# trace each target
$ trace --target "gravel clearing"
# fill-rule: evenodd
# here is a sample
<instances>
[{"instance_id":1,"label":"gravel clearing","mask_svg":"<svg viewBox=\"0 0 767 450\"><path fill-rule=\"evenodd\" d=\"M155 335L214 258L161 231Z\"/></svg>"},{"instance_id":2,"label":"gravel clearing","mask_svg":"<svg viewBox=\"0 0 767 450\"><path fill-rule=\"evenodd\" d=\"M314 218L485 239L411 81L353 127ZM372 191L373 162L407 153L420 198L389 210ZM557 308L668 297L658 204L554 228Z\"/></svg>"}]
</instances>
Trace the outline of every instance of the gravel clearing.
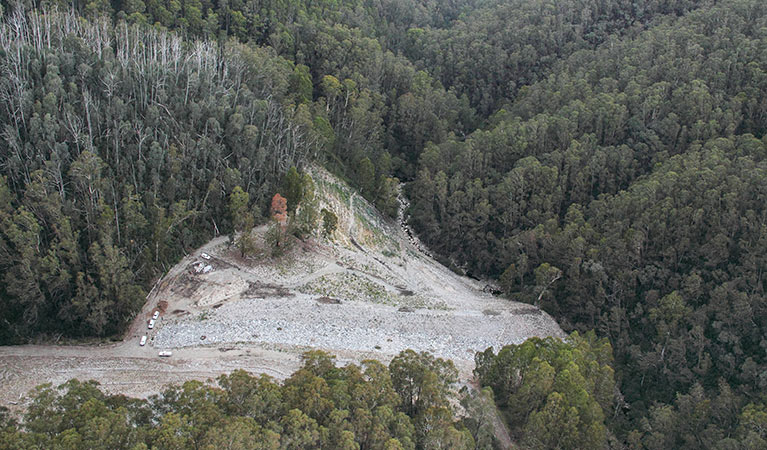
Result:
<instances>
[{"instance_id":1,"label":"gravel clearing","mask_svg":"<svg viewBox=\"0 0 767 450\"><path fill-rule=\"evenodd\" d=\"M186 314L172 315L159 325L152 344L157 349L192 348L200 346L250 344L297 353L313 348L339 353L372 355L384 360L408 348L432 353L466 367L473 365L474 353L492 347L498 350L504 345L520 343L532 336L563 336L562 332L552 318L531 305L512 302L483 292L484 284L455 274L433 260L426 249L406 229L380 217L366 201L325 173L316 173L315 178L324 203L320 207L333 210L339 216L339 228L331 240L313 238L296 244L288 254L276 259L264 256L242 259L222 241L206 246L216 271L179 277L158 293L169 301L171 310L183 310ZM340 304L319 301L322 297L336 299Z\"/></svg>"},{"instance_id":2,"label":"gravel clearing","mask_svg":"<svg viewBox=\"0 0 767 450\"><path fill-rule=\"evenodd\" d=\"M471 379L475 352L520 343L531 336L565 336L552 317L530 305L512 302L483 292L487 284L456 275L428 256L428 250L400 223L381 218L366 201L324 171L315 171L314 176L321 208L332 210L339 218L338 229L330 240L316 236L305 241L296 240L292 249L280 258L258 256L242 259L235 249L227 246L228 237L219 236L178 263L152 289L143 308L120 343L95 346L34 346L0 347L0 404L23 408L20 398L36 385L47 382L57 384L72 378L99 380L111 392L143 397L159 391L165 384L194 379L204 381L239 368L284 379L300 366L300 354L309 349L320 349L335 354L339 365L375 358L387 363L394 355L407 348L454 360L463 381ZM160 304L162 312L153 330L147 329L147 321ZM160 350L173 350L171 358L158 358ZM138 346L143 335L149 337L146 346ZM265 226L256 231L263 235Z\"/></svg>"},{"instance_id":3,"label":"gravel clearing","mask_svg":"<svg viewBox=\"0 0 767 450\"><path fill-rule=\"evenodd\" d=\"M252 342L300 347L309 346L332 351L377 351L391 355L408 348L420 351L429 351L440 357L454 359L473 359L474 352L493 347L497 350L506 344L519 344L530 336L541 335L548 321L543 315L515 316L511 310L495 315L489 315L477 310L449 311L418 309L412 312L400 312L397 307L356 302L346 302L336 305L319 303L316 297L302 293L290 298L270 299L245 299L227 304L216 310L202 320L196 319L174 321L165 324L154 340L154 346L161 349L192 347L200 344L200 337L204 335L207 345Z\"/></svg>"}]
</instances>

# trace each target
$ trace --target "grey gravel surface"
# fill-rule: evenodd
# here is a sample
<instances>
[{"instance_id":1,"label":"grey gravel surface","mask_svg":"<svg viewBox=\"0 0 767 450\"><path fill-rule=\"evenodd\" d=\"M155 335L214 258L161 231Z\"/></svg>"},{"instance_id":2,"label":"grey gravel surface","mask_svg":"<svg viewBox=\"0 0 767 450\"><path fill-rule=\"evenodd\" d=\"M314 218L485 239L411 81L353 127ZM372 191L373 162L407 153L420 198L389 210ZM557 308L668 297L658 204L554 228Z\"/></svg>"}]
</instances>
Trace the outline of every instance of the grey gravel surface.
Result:
<instances>
[{"instance_id":1,"label":"grey gravel surface","mask_svg":"<svg viewBox=\"0 0 767 450\"><path fill-rule=\"evenodd\" d=\"M359 302L344 302L340 304L321 304L313 296L298 294L289 298L245 299L229 303L206 315L167 322L155 337L154 346L158 348L173 348L199 346L204 335L206 345L217 345L250 342L288 346L310 346L332 351L376 351L391 355L408 348L420 351L428 351L440 357L465 360L473 358L475 352L492 346L497 350L507 344L518 344L532 336L545 336L550 334L550 318L536 314L516 314L514 310L506 310L492 316L477 310L440 310L416 309L412 312L400 312L397 307Z\"/></svg>"}]
</instances>

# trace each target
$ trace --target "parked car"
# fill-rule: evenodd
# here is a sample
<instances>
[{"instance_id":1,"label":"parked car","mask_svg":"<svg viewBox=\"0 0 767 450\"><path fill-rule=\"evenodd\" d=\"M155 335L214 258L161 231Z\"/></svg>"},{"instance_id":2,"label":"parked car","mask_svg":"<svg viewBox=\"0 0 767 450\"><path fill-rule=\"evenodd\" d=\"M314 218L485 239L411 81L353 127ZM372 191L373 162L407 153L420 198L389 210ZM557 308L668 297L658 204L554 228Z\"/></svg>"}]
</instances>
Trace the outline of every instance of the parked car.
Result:
<instances>
[{"instance_id":1,"label":"parked car","mask_svg":"<svg viewBox=\"0 0 767 450\"><path fill-rule=\"evenodd\" d=\"M168 357L172 356L172 351L162 351L158 353L158 356L163 357Z\"/></svg>"},{"instance_id":2,"label":"parked car","mask_svg":"<svg viewBox=\"0 0 767 450\"><path fill-rule=\"evenodd\" d=\"M147 337L145 334L143 337L142 335L140 342L140 346L145 346L145 345L147 341Z\"/></svg>"},{"instance_id":3,"label":"parked car","mask_svg":"<svg viewBox=\"0 0 767 450\"><path fill-rule=\"evenodd\" d=\"M157 320L160 314L160 311L158 310L156 310L153 315L152 318L153 320Z\"/></svg>"},{"instance_id":4,"label":"parked car","mask_svg":"<svg viewBox=\"0 0 767 450\"><path fill-rule=\"evenodd\" d=\"M149 329L153 329L154 325L155 325L155 321L156 320L152 319L149 321L148 328Z\"/></svg>"},{"instance_id":5,"label":"parked car","mask_svg":"<svg viewBox=\"0 0 767 450\"><path fill-rule=\"evenodd\" d=\"M210 260L211 259L210 255L209 255L206 253L202 253L201 252L200 257L206 260Z\"/></svg>"}]
</instances>

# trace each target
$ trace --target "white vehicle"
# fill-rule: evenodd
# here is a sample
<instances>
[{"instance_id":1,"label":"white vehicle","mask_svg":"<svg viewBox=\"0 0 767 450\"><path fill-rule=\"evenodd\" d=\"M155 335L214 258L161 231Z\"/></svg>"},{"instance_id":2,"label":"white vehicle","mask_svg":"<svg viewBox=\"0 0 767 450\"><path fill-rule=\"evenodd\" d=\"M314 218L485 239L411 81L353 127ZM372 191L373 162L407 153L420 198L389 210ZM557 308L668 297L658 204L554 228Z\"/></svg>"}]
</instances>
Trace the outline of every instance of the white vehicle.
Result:
<instances>
[{"instance_id":1,"label":"white vehicle","mask_svg":"<svg viewBox=\"0 0 767 450\"><path fill-rule=\"evenodd\" d=\"M145 334L143 337L142 335L140 342L140 346L145 346L147 340L147 336Z\"/></svg>"},{"instance_id":2,"label":"white vehicle","mask_svg":"<svg viewBox=\"0 0 767 450\"><path fill-rule=\"evenodd\" d=\"M206 274L212 271L213 269L214 268L210 265L206 265L203 269L202 273Z\"/></svg>"},{"instance_id":3,"label":"white vehicle","mask_svg":"<svg viewBox=\"0 0 767 450\"><path fill-rule=\"evenodd\" d=\"M160 314L160 311L158 310L156 311L155 311L152 317L153 320L157 320Z\"/></svg>"},{"instance_id":4,"label":"white vehicle","mask_svg":"<svg viewBox=\"0 0 767 450\"><path fill-rule=\"evenodd\" d=\"M163 357L168 357L172 356L172 351L162 351L158 353L158 356Z\"/></svg>"},{"instance_id":5,"label":"white vehicle","mask_svg":"<svg viewBox=\"0 0 767 450\"><path fill-rule=\"evenodd\" d=\"M155 325L155 321L156 320L152 319L149 321L148 328L149 329L153 329L154 325Z\"/></svg>"},{"instance_id":6,"label":"white vehicle","mask_svg":"<svg viewBox=\"0 0 767 450\"><path fill-rule=\"evenodd\" d=\"M202 253L201 252L200 257L206 260L210 260L211 259L210 255L209 255L206 253Z\"/></svg>"}]
</instances>

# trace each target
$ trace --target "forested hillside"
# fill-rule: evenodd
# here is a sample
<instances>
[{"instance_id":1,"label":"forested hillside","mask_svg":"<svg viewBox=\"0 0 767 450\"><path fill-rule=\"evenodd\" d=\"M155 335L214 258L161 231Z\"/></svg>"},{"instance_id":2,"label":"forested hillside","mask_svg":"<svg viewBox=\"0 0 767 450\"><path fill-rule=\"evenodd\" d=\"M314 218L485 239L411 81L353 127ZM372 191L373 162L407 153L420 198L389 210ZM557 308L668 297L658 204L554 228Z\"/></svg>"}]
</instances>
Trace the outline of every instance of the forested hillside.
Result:
<instances>
[{"instance_id":1,"label":"forested hillside","mask_svg":"<svg viewBox=\"0 0 767 450\"><path fill-rule=\"evenodd\" d=\"M0 343L17 343L39 336L117 336L141 304L152 282L184 253L218 233L233 232L229 196L240 186L255 224L267 221L269 200L279 190L287 169L317 162L350 181L386 214L395 215L397 186L403 181L411 203L410 223L439 259L458 272L497 280L507 297L541 306L568 331L578 330L597 355L585 357L550 340L477 355L481 383L491 387L520 445L533 448L761 448L767 445L767 282L763 274L767 262L767 4L758 0L465 0L449 1L363 0L287 2L189 0L4 3L0 37L0 269ZM537 436L542 425L566 431L586 422L591 433ZM614 388L607 392L600 385L614 368Z\"/></svg>"},{"instance_id":2,"label":"forested hillside","mask_svg":"<svg viewBox=\"0 0 767 450\"><path fill-rule=\"evenodd\" d=\"M672 402L677 395L692 392L713 399L724 390L746 404L764 391L767 362L765 283L767 164L765 160L765 68L764 5L756 2L729 2L693 11L683 17L666 17L644 32L613 39L608 44L577 52L557 63L547 78L523 88L513 102L492 117L490 126L466 138L428 147L421 156L418 176L413 185L413 221L431 247L472 273L497 276L505 292L512 298L539 304L559 320L564 329L594 330L611 339L630 419L661 412L655 401ZM689 448L712 447L718 438L733 433L733 417L717 425L711 416L701 422L716 429L709 437L687 435ZM660 443L657 448L679 448L683 440ZM654 442L651 422L647 424L647 439Z\"/></svg>"},{"instance_id":3,"label":"forested hillside","mask_svg":"<svg viewBox=\"0 0 767 450\"><path fill-rule=\"evenodd\" d=\"M37 332L103 336L117 333L143 301L149 282L179 255L209 238L217 226L227 230L226 195L236 185L243 185L254 198L264 201L281 172L318 150L318 138L312 134L310 119L299 109L282 107L292 66L266 50L248 48L237 44L187 43L162 31L125 24L113 28L106 18L86 22L71 14L30 15L10 17L1 29L4 52L2 95L4 99L2 205L3 329L2 339L10 342Z\"/></svg>"},{"instance_id":4,"label":"forested hillside","mask_svg":"<svg viewBox=\"0 0 767 450\"><path fill-rule=\"evenodd\" d=\"M463 127L459 114L469 108L403 59L382 51L376 40L361 37L357 31L324 23L323 39L307 41L306 54L324 55L312 63L323 75L314 81L308 67L278 55L276 48L242 44L224 36L219 41L183 39L185 35L142 24L143 19L118 20L93 12L89 19L54 10L7 13L0 32L3 50L2 95L4 99L2 153L2 245L3 291L1 342L17 342L36 333L104 336L118 333L142 301L151 281L184 253L215 235L233 230L226 201L237 185L247 193L256 223L264 220L270 199L288 168L319 160L357 182L362 194L393 216L397 181L390 177L395 164L405 164L385 150L387 141L393 149L417 134L424 140L445 136L449 127ZM357 47L349 62L342 45ZM410 116L429 115L429 124ZM427 126L426 137L418 127Z\"/></svg>"}]
</instances>

